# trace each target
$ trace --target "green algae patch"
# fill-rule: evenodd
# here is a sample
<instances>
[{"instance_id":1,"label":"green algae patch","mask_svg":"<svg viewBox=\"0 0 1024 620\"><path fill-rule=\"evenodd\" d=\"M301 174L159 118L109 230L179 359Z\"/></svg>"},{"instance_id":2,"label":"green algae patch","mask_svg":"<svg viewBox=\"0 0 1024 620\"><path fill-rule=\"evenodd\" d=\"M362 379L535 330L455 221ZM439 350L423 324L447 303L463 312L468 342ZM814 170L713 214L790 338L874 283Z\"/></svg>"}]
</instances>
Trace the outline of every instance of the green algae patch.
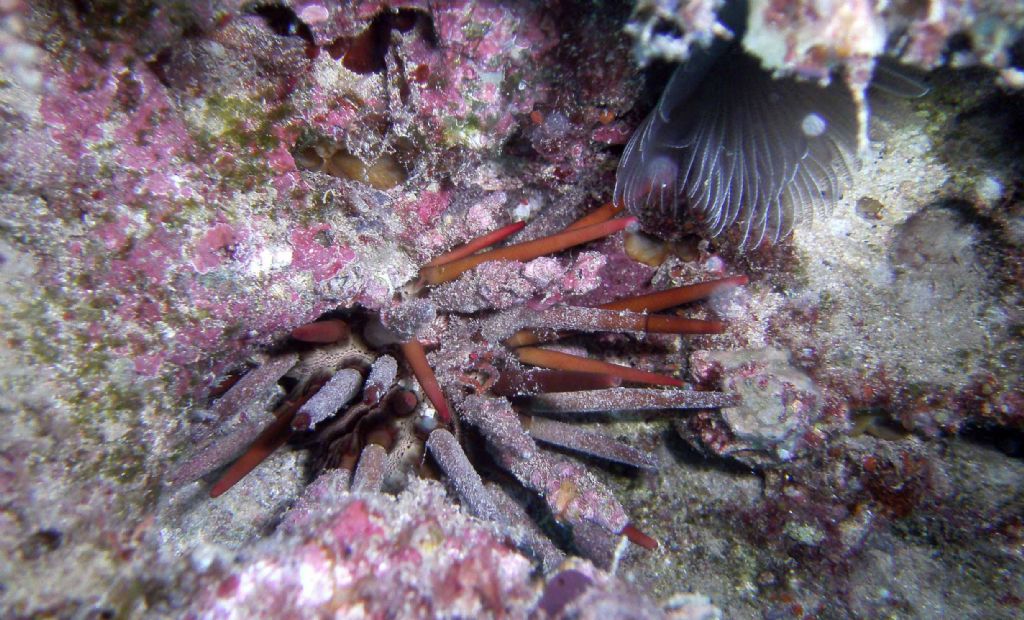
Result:
<instances>
[{"instance_id":1,"label":"green algae patch","mask_svg":"<svg viewBox=\"0 0 1024 620\"><path fill-rule=\"evenodd\" d=\"M247 98L235 95L224 95L216 94L197 100L195 107L186 111L185 118L191 135L200 149L207 157L229 187L246 190L267 182L275 175L268 163L268 154L282 144L273 129L293 115L294 109L289 103L279 103L268 108L264 97Z\"/></svg>"},{"instance_id":2,"label":"green algae patch","mask_svg":"<svg viewBox=\"0 0 1024 620\"><path fill-rule=\"evenodd\" d=\"M129 356L119 352L131 344L119 330L109 328L116 320L111 313L116 304L113 298L89 293L75 283L84 283L80 274L67 274L68 284L27 290L24 282L10 281L5 313L0 314L0 327L7 336L7 344L22 367L36 369L33 373L5 376L4 390L13 394L39 392L39 385L45 385L48 402L44 412L51 425L72 427L74 439L62 449L77 456L70 477L83 483L99 477L119 485L140 483L154 458L152 447L142 440L151 424L171 417L164 412L173 410L166 386L157 379L140 379L135 373ZM91 328L96 325L107 327L97 332Z\"/></svg>"}]
</instances>

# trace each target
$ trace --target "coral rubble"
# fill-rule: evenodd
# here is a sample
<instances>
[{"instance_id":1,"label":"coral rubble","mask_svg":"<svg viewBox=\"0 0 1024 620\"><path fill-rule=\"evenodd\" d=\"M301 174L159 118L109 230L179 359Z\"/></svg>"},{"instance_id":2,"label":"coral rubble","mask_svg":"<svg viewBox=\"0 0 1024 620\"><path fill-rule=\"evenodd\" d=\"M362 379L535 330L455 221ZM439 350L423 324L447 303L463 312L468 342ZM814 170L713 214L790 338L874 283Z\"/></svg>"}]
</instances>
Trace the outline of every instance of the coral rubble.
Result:
<instances>
[{"instance_id":1,"label":"coral rubble","mask_svg":"<svg viewBox=\"0 0 1024 620\"><path fill-rule=\"evenodd\" d=\"M784 2L765 0L689 0L682 2L639 0L626 29L635 39L639 59L664 58L679 61L689 58L695 46L707 46L715 37L730 38L735 32L719 14L730 5L746 5L749 12L741 44L770 70L823 78L840 64L856 72L869 67L875 58L883 54L892 54L904 62L931 69L950 59L960 65L981 64L1003 70L1009 80L1022 69L1012 50L1024 30L1024 10L1018 3L995 0L968 2L957 0L933 0L922 3L898 3L887 5L865 1L799 0Z\"/></svg>"}]
</instances>

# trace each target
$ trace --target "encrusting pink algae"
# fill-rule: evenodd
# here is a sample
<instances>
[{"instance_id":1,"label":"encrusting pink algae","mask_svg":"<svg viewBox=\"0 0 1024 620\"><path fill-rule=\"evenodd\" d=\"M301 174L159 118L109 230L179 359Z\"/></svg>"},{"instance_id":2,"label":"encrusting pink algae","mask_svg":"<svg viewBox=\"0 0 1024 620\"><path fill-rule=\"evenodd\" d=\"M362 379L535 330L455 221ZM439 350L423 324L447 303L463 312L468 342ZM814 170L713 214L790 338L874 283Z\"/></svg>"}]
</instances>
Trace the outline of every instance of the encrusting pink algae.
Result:
<instances>
[{"instance_id":1,"label":"encrusting pink algae","mask_svg":"<svg viewBox=\"0 0 1024 620\"><path fill-rule=\"evenodd\" d=\"M1016 617L1021 611L1024 394L1020 351L1022 163L1014 131L1021 123L1023 9L1018 2L836 3L808 0L582 2L243 0L0 1L0 413L8 424L0 445L0 611L3 617L444 617L587 618ZM693 61L714 40L726 42L769 91L800 81L801 106L822 107L813 90L826 79L854 111L855 163L841 187L807 172L798 198L832 208L763 244L729 226L662 217L615 201L616 171L630 138L659 99L674 62ZM669 182L669 167L651 167L630 196L667 198L670 185L738 211L714 186ZM695 123L699 132L735 131L728 112L751 95L736 79ZM868 87L891 63L927 96L877 99ZM706 177L753 189L743 176L719 174L729 155L714 152ZM829 135L815 122L849 118L802 117L805 136ZM746 29L731 32L724 12L741 8ZM834 165L812 148L806 166Z\"/></svg>"}]
</instances>

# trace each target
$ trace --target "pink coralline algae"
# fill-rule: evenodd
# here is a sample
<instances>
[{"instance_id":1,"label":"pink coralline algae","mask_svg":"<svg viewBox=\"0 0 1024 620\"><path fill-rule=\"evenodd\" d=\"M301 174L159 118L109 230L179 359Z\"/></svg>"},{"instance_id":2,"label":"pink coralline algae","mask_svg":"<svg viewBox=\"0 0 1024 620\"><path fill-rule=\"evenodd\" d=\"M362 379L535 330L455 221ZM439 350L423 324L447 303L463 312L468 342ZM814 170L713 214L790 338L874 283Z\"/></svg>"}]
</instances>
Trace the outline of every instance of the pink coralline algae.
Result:
<instances>
[{"instance_id":1,"label":"pink coralline algae","mask_svg":"<svg viewBox=\"0 0 1024 620\"><path fill-rule=\"evenodd\" d=\"M289 237L289 241L293 249L293 265L296 269L308 271L312 274L315 281L321 281L333 277L355 258L355 254L350 248L336 244L333 240L332 227L328 224L320 224L312 227L294 230Z\"/></svg>"},{"instance_id":2,"label":"pink coralline algae","mask_svg":"<svg viewBox=\"0 0 1024 620\"><path fill-rule=\"evenodd\" d=\"M236 231L230 226L226 224L217 224L204 235L196 246L193 264L199 273L206 273L219 266L231 254L232 248L237 242L238 238Z\"/></svg>"},{"instance_id":3,"label":"pink coralline algae","mask_svg":"<svg viewBox=\"0 0 1024 620\"><path fill-rule=\"evenodd\" d=\"M396 499L378 495L354 495L326 488L332 479L325 475L308 494L316 500L307 500L286 516L275 545L242 562L211 567L200 579L204 584L191 606L193 618L209 618L346 616L358 613L373 617L526 617L538 598L537 586L531 578L532 566L528 559L506 546L495 532L470 520L446 501L442 488L427 482ZM321 502L318 514L308 512Z\"/></svg>"},{"instance_id":4,"label":"pink coralline algae","mask_svg":"<svg viewBox=\"0 0 1024 620\"><path fill-rule=\"evenodd\" d=\"M966 167L989 206L959 205L969 222L912 217L923 178L964 155L942 138L998 111L1016 127L1016 100L935 82L942 101L907 101L929 144L907 155L905 134L878 160L935 165L911 180L881 170L874 220L829 220L830 232L738 253L727 241L650 241L604 206L601 233L567 245L563 236L611 195L622 146L656 97L658 71L639 71L626 24L650 58L722 37L719 0L634 3L585 2L242 0L113 2L0 0L0 328L0 407L9 428L0 439L0 554L0 615L69 617L440 616L456 617L715 618L718 612L702 596L669 597L679 582L712 594L731 614L782 617L908 614L939 608L905 598L879 602L874 557L905 567L955 558L943 571L989 584L962 588L1007 616L1020 607L1019 466L985 444L1018 455L1024 404L1015 371L1019 280L1019 188L986 151ZM752 0L742 45L772 71L817 79L837 69L856 87L883 50L919 67L982 64L1013 85L1022 17L1019 1L896 3ZM895 581L911 593L932 574L911 571ZM680 296L654 310L636 300L666 291ZM952 174L941 192L956 192L966 182ZM958 104L969 90L977 105L969 115ZM446 253L468 242L480 244L456 259ZM684 439L662 432L670 416ZM511 253L479 259L486 245ZM635 595L628 580L666 605ZM863 281L865 304L850 302ZM844 332L825 319L849 320Z\"/></svg>"},{"instance_id":5,"label":"pink coralline algae","mask_svg":"<svg viewBox=\"0 0 1024 620\"><path fill-rule=\"evenodd\" d=\"M767 69L822 78L838 65L845 65L854 72L865 70L870 74L871 61L885 52L893 53L905 62L932 69L947 60L960 64L979 63L998 68L1011 66L1011 47L1024 28L1024 12L1019 3L1000 0L973 2L946 0L921 6L910 3L883 7L870 1L859 0L837 4L824 0L798 0L787 2L772 0L750 0L747 32L743 39L744 47L760 59ZM642 58L659 57L681 60L688 58L695 46L706 46L712 38L731 36L717 14L742 3L701 0L680 3L657 0L638 1L628 31L636 38L638 55ZM969 39L968 47L953 57L948 56L948 45L956 35Z\"/></svg>"},{"instance_id":6,"label":"pink coralline algae","mask_svg":"<svg viewBox=\"0 0 1024 620\"><path fill-rule=\"evenodd\" d=\"M273 539L242 559L215 562L196 576L197 589L184 617L216 619L255 617L345 617L356 614L371 617L402 617L549 618L592 617L612 620L637 617L685 620L713 620L721 613L701 596L676 597L664 610L617 579L577 559L547 583L533 577L533 563L508 546L499 530L476 521L446 501L443 489L433 482L418 482L396 498L344 490L344 479L336 473L323 475L285 516ZM572 587L567 580L579 574Z\"/></svg>"},{"instance_id":7,"label":"pink coralline algae","mask_svg":"<svg viewBox=\"0 0 1024 620\"><path fill-rule=\"evenodd\" d=\"M600 282L599 272L607 259L604 255L593 252L582 252L570 265L553 258L542 257L523 264L495 263L481 265L465 276L454 282L445 284L437 289L436 298L439 307L460 312L473 312L484 308L505 309L518 305L524 299L537 298L536 304L541 307L550 305L588 293L597 288Z\"/></svg>"},{"instance_id":8,"label":"pink coralline algae","mask_svg":"<svg viewBox=\"0 0 1024 620\"><path fill-rule=\"evenodd\" d=\"M123 327L147 335L152 314L130 309L159 306L160 321L173 329L120 352L138 356L146 374L180 382L171 391L188 392L209 368L194 367L186 373L172 364L210 359L203 350L237 351L261 340L272 326L305 323L324 308L308 286L320 284L333 293L378 306L409 273L396 261L383 287L370 277L357 284L345 274L370 271L372 261L360 255L371 239L407 240L414 252L432 252L475 221L433 229L451 202L453 184L434 180L458 158L443 154L450 148L491 151L549 90L530 83L533 68L557 42L542 12L522 8L514 12L483 3L437 10L412 5L404 15L416 18L418 27L392 29L399 39L386 55L391 78L405 70L403 93L392 90L385 75L352 73L320 48L368 29L382 7L368 2L352 14L326 2L244 14L228 2L219 21L197 14L188 37L174 38L178 13L169 7L154 14L150 40L134 41L126 30L103 41L84 39L63 49L64 56L36 62L48 85L37 97L38 117L25 119L52 139L39 142L16 130L4 162L5 174L32 192L45 182L22 172L36 169L29 161L49 160L48 186L58 177L73 191L50 196L49 213L82 228L73 245L83 258L78 264L48 263L46 268L56 282L79 278L77 286L118 301L121 316L137 324ZM301 176L290 153L306 135L341 141L355 157L369 158L397 150L402 165L413 163L416 180L385 195L323 175ZM103 12L40 9L27 14L33 32L102 20ZM331 219L341 196L346 206L365 213L363 221ZM393 117L401 131L387 133L374 118ZM311 15L312 40L303 39L300 15ZM145 21L141 14L127 8L118 19ZM187 268L202 278L180 286ZM505 207L491 200L484 216ZM206 334L218 329L223 336L212 341ZM88 312L71 309L69 318Z\"/></svg>"}]
</instances>

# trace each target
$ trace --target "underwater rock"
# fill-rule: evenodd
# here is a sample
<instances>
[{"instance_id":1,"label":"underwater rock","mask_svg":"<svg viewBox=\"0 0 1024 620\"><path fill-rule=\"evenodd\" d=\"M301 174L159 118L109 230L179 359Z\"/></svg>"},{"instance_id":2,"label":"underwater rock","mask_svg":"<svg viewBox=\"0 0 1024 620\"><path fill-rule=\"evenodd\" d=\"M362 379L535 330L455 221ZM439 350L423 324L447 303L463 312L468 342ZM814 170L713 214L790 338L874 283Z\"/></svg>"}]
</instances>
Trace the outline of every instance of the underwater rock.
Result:
<instances>
[{"instance_id":1,"label":"underwater rock","mask_svg":"<svg viewBox=\"0 0 1024 620\"><path fill-rule=\"evenodd\" d=\"M531 578L531 562L503 544L490 528L482 527L446 502L444 492L438 484L423 481L396 499L374 494L322 492L285 516L284 528L271 543L248 558L222 564L215 564L198 575L199 590L189 608L198 617L240 616L259 617L346 615L359 612L374 615L405 617L455 616L472 617L494 616L502 612L524 617L535 602L538 584Z\"/></svg>"},{"instance_id":2,"label":"underwater rock","mask_svg":"<svg viewBox=\"0 0 1024 620\"><path fill-rule=\"evenodd\" d=\"M724 391L738 396L740 404L712 413L703 412L694 417L675 422L683 437L716 455L730 457L753 466L777 465L798 457L805 447L803 443L804 434L821 415L823 404L822 394L810 377L792 365L786 352L778 349L728 351L698 351L691 356L691 371L699 381L720 383Z\"/></svg>"},{"instance_id":3,"label":"underwater rock","mask_svg":"<svg viewBox=\"0 0 1024 620\"><path fill-rule=\"evenodd\" d=\"M557 302L594 306L615 298L733 274L750 274L748 287L683 312L729 325L721 334L691 336L605 334L571 345L635 368L686 376L686 361L720 350L730 388L765 411L656 412L681 418L694 445L808 484L777 484L761 496L745 468L701 457L641 411L573 429L642 451L644 471L565 454L567 491L591 479L609 492L580 500L553 488L555 509L615 496L638 526L659 537L658 550L627 549L599 526L588 533L621 580L565 555L574 551L519 496L493 500L510 524L486 524L468 515L435 483L418 483L409 495L349 494L350 464L306 484L319 464L300 433L217 505L205 498L213 471L274 417L268 399L292 388L297 376L244 370L292 345L306 354L327 327L293 331L338 308L386 309L413 287L426 261L499 226L525 221L508 243L551 234L610 197L620 149L657 97L658 72L649 73L649 94L623 31L631 8L620 3L529 2L139 1L0 1L0 279L0 417L0 585L0 615L7 617L172 617L355 609L479 615L530 613L549 586L569 612L688 617L776 617L927 614L940 599L949 615L1020 616L1021 533L1018 468L1009 466L1024 420L1020 381L1020 198L1013 130L1019 123L1019 100L989 88L995 78L1019 84L1012 42L1021 32L1020 2L932 2L874 3L750 2L757 23L739 43L780 73L817 77L844 65L857 86L883 35L903 59L919 66L981 64L999 72L933 74L936 97L911 103L876 129L885 140L833 213L779 244L737 252L734 240L682 240L688 249L641 248L651 265L637 265L621 251L621 238L514 265L484 266L430 297L439 314L388 315L391 329L422 337L442 381L487 380L486 365L501 347L482 348L477 314L526 303L538 318ZM704 44L723 34L712 1L638 2L635 22L647 29L650 55ZM421 403L395 348L383 351L355 403L407 416ZM943 489L944 448L957 432L1002 451L963 451L965 466ZM390 454L373 447L362 476L368 486L388 486L387 467L409 438L398 438ZM903 427L898 434L850 437L848 409ZM583 589L550 585L559 571L578 571ZM179 470L209 436L219 448ZM881 598L879 584L894 570L903 586ZM326 414L359 383L350 372L348 385L318 413ZM677 583L709 594L670 598ZM557 474L510 460L523 474ZM629 404L638 396L609 384ZM461 443L479 439L466 424Z\"/></svg>"},{"instance_id":4,"label":"underwater rock","mask_svg":"<svg viewBox=\"0 0 1024 620\"><path fill-rule=\"evenodd\" d=\"M190 617L227 617L344 616L356 613L392 617L529 617L541 608L550 617L588 617L618 619L640 617L702 620L721 617L707 599L697 596L672 601L666 610L621 581L581 560L574 560L564 569L585 576L583 588L570 591L560 584L565 572L553 575L548 583L533 576L531 561L508 546L499 528L473 519L447 501L441 485L431 481L417 481L395 498L373 493L345 491L346 482L329 473L310 486L294 508L285 514L279 532L243 558L221 557L198 569L189 579L195 589L185 613Z\"/></svg>"},{"instance_id":5,"label":"underwater rock","mask_svg":"<svg viewBox=\"0 0 1024 620\"><path fill-rule=\"evenodd\" d=\"M930 69L950 60L960 65L981 64L1003 70L1010 81L1021 69L1013 66L1012 47L1024 30L1024 8L1019 3L994 0L967 2L960 0L934 0L925 4L899 3L892 6L863 1L834 3L830 0L793 0L786 3L768 0L696 0L685 2L666 0L638 0L626 30L636 39L636 54L643 64L654 57L677 61L688 59L696 47L706 46L715 38L729 38L735 30L720 14L744 5L749 10L742 46L770 70L826 79L832 70L843 65L850 73L870 72L873 59L887 50L904 62ZM965 47L951 54L950 46L958 39L966 40ZM893 40L900 41L892 51L886 48Z\"/></svg>"}]
</instances>

